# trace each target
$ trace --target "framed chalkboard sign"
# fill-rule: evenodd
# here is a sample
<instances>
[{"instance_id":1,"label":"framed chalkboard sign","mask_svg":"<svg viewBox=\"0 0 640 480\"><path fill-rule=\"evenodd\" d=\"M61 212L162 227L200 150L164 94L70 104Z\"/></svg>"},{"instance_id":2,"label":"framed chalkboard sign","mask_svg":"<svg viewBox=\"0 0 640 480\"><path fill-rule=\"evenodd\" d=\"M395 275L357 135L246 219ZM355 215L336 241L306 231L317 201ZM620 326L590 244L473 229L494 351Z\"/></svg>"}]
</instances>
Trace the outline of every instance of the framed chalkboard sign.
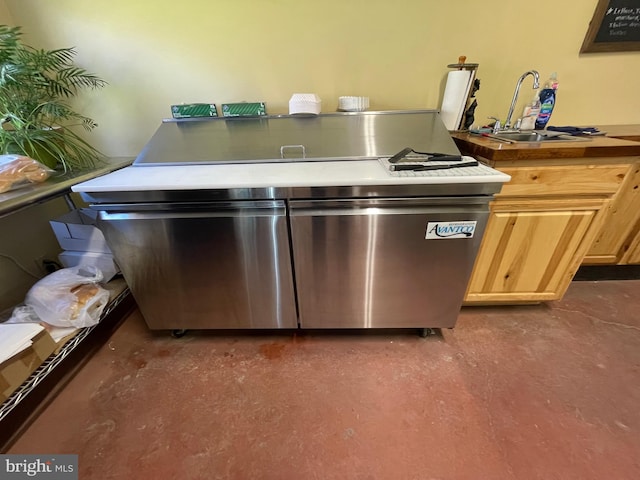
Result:
<instances>
[{"instance_id":1,"label":"framed chalkboard sign","mask_svg":"<svg viewBox=\"0 0 640 480\"><path fill-rule=\"evenodd\" d=\"M631 51L640 51L640 0L599 0L592 20L590 24L581 49L580 53Z\"/></svg>"}]
</instances>

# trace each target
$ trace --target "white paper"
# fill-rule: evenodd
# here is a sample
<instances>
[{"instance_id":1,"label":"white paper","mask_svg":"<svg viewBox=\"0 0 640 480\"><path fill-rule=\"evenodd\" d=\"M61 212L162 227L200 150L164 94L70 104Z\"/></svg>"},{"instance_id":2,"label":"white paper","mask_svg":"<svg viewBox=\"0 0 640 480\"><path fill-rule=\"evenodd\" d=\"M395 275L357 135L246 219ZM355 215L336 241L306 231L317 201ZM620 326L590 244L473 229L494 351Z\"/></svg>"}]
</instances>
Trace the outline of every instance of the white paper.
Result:
<instances>
[{"instance_id":1,"label":"white paper","mask_svg":"<svg viewBox=\"0 0 640 480\"><path fill-rule=\"evenodd\" d=\"M10 358L32 345L31 339L44 329L42 325L35 323L25 323L21 324L0 324L0 363Z\"/></svg>"}]
</instances>

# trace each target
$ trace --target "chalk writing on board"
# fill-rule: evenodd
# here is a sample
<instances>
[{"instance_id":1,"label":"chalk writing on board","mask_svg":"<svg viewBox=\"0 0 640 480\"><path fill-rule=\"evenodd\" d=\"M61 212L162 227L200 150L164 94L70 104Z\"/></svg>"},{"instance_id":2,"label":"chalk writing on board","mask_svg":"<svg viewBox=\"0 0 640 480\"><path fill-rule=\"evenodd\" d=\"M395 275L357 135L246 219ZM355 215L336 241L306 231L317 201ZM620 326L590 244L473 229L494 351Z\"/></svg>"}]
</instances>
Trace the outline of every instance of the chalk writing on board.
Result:
<instances>
[{"instance_id":1,"label":"chalk writing on board","mask_svg":"<svg viewBox=\"0 0 640 480\"><path fill-rule=\"evenodd\" d=\"M640 41L640 7L610 7L606 10L604 18L594 41L599 42L634 41Z\"/></svg>"}]
</instances>

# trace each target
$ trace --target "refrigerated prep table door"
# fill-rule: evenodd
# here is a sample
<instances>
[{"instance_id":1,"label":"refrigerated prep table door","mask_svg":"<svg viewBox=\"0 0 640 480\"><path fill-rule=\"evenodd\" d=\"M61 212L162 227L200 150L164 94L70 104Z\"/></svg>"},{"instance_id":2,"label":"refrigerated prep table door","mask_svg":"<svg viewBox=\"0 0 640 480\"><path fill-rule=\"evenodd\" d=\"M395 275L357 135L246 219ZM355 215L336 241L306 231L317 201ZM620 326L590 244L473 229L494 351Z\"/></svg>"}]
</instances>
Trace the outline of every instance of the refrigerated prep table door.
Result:
<instances>
[{"instance_id":1,"label":"refrigerated prep table door","mask_svg":"<svg viewBox=\"0 0 640 480\"><path fill-rule=\"evenodd\" d=\"M301 328L398 328L453 327L459 313L466 287L488 218L488 203L491 197L454 197L450 198L427 198L291 201L290 209L293 255L299 307L299 320Z\"/></svg>"},{"instance_id":2,"label":"refrigerated prep table door","mask_svg":"<svg viewBox=\"0 0 640 480\"><path fill-rule=\"evenodd\" d=\"M237 201L213 203L102 205L99 223L150 329L192 329L297 328L297 323L286 215L285 201Z\"/></svg>"}]
</instances>

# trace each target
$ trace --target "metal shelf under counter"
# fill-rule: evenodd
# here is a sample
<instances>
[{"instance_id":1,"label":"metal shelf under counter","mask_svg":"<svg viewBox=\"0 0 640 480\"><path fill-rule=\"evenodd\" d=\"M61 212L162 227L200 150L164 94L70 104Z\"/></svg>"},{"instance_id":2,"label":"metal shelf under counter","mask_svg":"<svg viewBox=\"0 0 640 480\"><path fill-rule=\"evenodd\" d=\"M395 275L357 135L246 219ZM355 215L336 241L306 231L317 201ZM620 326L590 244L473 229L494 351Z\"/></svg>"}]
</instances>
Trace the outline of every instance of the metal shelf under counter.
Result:
<instances>
[{"instance_id":1,"label":"metal shelf under counter","mask_svg":"<svg viewBox=\"0 0 640 480\"><path fill-rule=\"evenodd\" d=\"M32 391L40 384L43 379L53 371L100 323L93 326L79 329L71 335L61 340L60 341L54 353L42 363L20 387L0 405L0 422ZM103 286L109 291L110 297L109 303L101 315L101 320L105 319L129 294L129 290L125 282L122 278L117 278Z\"/></svg>"},{"instance_id":2,"label":"metal shelf under counter","mask_svg":"<svg viewBox=\"0 0 640 480\"><path fill-rule=\"evenodd\" d=\"M89 357L102 346L121 323L135 308L135 303L123 278L116 278L103 285L110 293L110 302L101 315L100 322L93 326L80 329L59 341L55 351L39 365L23 383L5 400L0 405L0 451L2 451L15 440L46 407L50 399L59 393L70 379L84 364Z\"/></svg>"},{"instance_id":3,"label":"metal shelf under counter","mask_svg":"<svg viewBox=\"0 0 640 480\"><path fill-rule=\"evenodd\" d=\"M117 278L104 285L110 293L110 300L97 325L81 329L60 341L55 350L10 396L0 403L0 450L11 442L47 404L47 399L56 394L64 385L67 380L115 329L135 305L125 281L121 278ZM70 208L75 208L70 197L72 185L98 177L130 165L134 161L132 157L113 157L105 160L96 168L89 170L76 170L68 172L57 172L45 182L28 186L12 191L0 194L0 218L5 218L26 209L64 196Z\"/></svg>"}]
</instances>

